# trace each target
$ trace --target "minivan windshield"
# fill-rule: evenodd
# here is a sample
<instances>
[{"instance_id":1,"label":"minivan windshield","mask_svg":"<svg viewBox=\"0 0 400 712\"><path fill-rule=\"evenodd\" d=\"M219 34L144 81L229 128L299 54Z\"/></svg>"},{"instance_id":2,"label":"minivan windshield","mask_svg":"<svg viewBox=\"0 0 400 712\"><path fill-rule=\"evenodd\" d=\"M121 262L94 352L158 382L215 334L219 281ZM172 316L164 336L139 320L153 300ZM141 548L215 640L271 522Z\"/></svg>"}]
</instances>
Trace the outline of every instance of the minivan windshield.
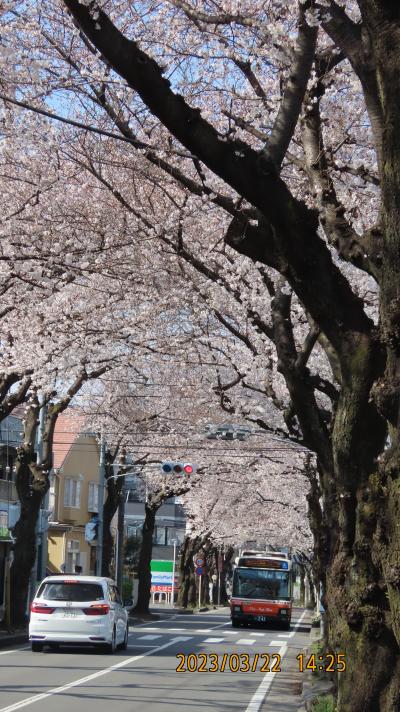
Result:
<instances>
[{"instance_id":1,"label":"minivan windshield","mask_svg":"<svg viewBox=\"0 0 400 712\"><path fill-rule=\"evenodd\" d=\"M49 600L68 601L94 601L104 599L103 587L99 584L87 582L50 582L43 583L38 592L38 597Z\"/></svg>"}]
</instances>

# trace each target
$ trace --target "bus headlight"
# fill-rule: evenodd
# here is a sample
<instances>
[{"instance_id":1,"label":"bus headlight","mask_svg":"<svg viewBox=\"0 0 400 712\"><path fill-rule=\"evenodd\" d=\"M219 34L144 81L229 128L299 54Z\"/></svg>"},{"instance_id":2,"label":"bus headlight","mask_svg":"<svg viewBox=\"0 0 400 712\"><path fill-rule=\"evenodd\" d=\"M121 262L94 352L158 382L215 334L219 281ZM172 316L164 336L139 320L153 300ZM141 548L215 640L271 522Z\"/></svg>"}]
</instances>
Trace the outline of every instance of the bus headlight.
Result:
<instances>
[{"instance_id":1,"label":"bus headlight","mask_svg":"<svg viewBox=\"0 0 400 712\"><path fill-rule=\"evenodd\" d=\"M233 607L233 611L236 612L241 612L241 606L239 605L234 605Z\"/></svg>"},{"instance_id":2,"label":"bus headlight","mask_svg":"<svg viewBox=\"0 0 400 712\"><path fill-rule=\"evenodd\" d=\"M288 614L288 610L286 609L280 609L280 615L283 616L287 616Z\"/></svg>"}]
</instances>

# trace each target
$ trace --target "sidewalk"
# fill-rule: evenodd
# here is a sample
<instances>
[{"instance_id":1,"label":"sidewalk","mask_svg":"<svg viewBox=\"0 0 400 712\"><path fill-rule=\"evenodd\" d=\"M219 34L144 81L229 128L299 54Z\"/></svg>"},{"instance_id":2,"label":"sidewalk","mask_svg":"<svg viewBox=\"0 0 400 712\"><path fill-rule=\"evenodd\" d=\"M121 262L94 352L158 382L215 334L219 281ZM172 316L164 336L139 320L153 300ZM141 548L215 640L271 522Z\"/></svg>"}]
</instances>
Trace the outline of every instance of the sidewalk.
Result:
<instances>
[{"instance_id":1,"label":"sidewalk","mask_svg":"<svg viewBox=\"0 0 400 712\"><path fill-rule=\"evenodd\" d=\"M333 678L330 676L323 677L314 675L310 670L304 674L303 681L303 687L301 697L301 705L296 712L309 712L312 710L314 700L321 695L325 695L333 691ZM317 643L321 640L321 631L319 627L311 627L309 647L307 652L310 653L313 645Z\"/></svg>"},{"instance_id":2,"label":"sidewalk","mask_svg":"<svg viewBox=\"0 0 400 712\"><path fill-rule=\"evenodd\" d=\"M0 648L10 647L24 643L28 643L28 628L24 629L13 632L9 632L5 630L0 630Z\"/></svg>"}]
</instances>

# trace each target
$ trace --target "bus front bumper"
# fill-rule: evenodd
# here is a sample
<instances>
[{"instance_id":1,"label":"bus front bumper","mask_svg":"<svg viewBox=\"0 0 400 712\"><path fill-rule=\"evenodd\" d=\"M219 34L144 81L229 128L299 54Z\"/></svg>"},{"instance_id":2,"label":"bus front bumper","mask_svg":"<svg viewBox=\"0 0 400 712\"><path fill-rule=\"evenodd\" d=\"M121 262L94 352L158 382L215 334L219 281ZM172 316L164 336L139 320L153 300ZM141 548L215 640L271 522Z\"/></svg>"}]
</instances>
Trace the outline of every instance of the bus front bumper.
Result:
<instances>
[{"instance_id":1,"label":"bus front bumper","mask_svg":"<svg viewBox=\"0 0 400 712\"><path fill-rule=\"evenodd\" d=\"M277 607L273 610L249 610L250 607L243 607L239 605L233 605L231 608L231 618L232 622L237 624L254 622L265 623L269 622L281 624L288 627L290 625L291 611L289 607Z\"/></svg>"}]
</instances>

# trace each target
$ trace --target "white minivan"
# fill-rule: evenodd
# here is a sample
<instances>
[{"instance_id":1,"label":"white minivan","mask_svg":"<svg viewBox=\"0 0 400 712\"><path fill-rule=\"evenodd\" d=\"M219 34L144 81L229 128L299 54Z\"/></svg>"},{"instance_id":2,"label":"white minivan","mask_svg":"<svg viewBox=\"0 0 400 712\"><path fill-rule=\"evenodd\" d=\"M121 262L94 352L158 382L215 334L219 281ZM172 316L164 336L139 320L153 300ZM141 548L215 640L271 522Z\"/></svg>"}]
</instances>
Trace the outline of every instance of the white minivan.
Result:
<instances>
[{"instance_id":1,"label":"white minivan","mask_svg":"<svg viewBox=\"0 0 400 712\"><path fill-rule=\"evenodd\" d=\"M103 577L64 574L46 577L41 583L31 606L29 629L29 637L33 652L40 652L46 643L54 648L62 644L88 645L101 646L105 652L113 653L117 647L127 649L129 629L127 612L123 606L116 583L111 579Z\"/></svg>"}]
</instances>

